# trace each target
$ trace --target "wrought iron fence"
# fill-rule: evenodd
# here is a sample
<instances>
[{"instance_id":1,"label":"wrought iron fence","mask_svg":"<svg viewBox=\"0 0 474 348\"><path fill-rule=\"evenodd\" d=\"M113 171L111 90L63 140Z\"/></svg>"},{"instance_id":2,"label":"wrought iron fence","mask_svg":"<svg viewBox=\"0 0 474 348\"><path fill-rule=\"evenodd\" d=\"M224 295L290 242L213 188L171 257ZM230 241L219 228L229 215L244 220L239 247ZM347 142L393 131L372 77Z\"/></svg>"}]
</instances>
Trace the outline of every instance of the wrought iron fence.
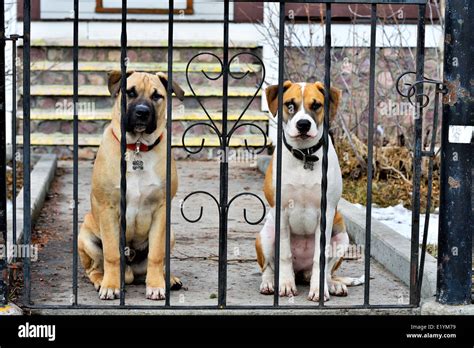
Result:
<instances>
[{"instance_id":1,"label":"wrought iron fence","mask_svg":"<svg viewBox=\"0 0 474 348\"><path fill-rule=\"evenodd\" d=\"M334 0L306 1L279 1L278 115L282 115L283 105L285 5L289 3L321 3L325 8L324 117L322 169L321 232L326 230L329 121L329 114L332 24L332 4L355 3L370 5L370 52L369 85L368 152L367 160L368 166L365 248L365 283L363 304L346 306L324 306L324 283L326 256L324 252L320 252L320 275L319 304L300 306L284 306L284 308L404 308L417 307L420 302L431 199L431 185L436 131L432 132L430 151L423 151L422 144L423 111L430 101L428 96L424 94L424 83L435 84L434 128L438 121L440 95L447 92L445 84L424 77L425 22L426 0ZM418 14L416 60L416 71L403 74L397 81L397 91L416 106L413 177L412 222L410 273L410 299L408 304L390 305L370 304L370 277L372 198L375 97L375 65L377 22L377 6L381 4L408 4L418 6ZM79 89L79 0L74 0L73 39L73 183L73 240L72 305L34 305L31 298L31 271L29 258L23 260L25 306L31 308L92 308L181 309L226 308L239 309L279 307L280 231L282 199L281 195L283 120L279 116L276 149L275 261L273 305L247 305L227 306L227 255L228 213L234 200L246 195L258 200L262 207L262 216L255 221L249 220L244 209L243 214L244 220L250 224L259 224L265 216L265 204L256 193L242 192L230 198L228 187L229 176L228 154L231 137L239 127L248 126L256 128L267 144L265 131L257 125L242 121L242 117L264 84L265 68L259 57L252 55L263 67L263 76L251 100L243 109L235 124L229 130L227 123L229 79L241 79L246 76L233 74L230 67L235 59L246 53L238 53L229 58L229 0L224 1L223 33L223 54L222 58L210 52L198 54L189 60L188 65L200 55L207 54L217 60L221 67L220 75L211 77L202 72L208 80L223 79L222 118L222 128L218 127L194 91L187 72L187 81L190 89L210 121L192 125L182 133L183 148L193 155L203 149L205 139L197 149L186 147L186 136L191 129L198 125L211 128L219 139L219 146L221 153L219 181L220 188L218 197L201 190L190 192L181 204L181 214L187 222L196 223L202 218L203 206L197 218L190 218L186 213L186 200L193 195L207 195L216 203L219 221L218 306L174 306L170 300L171 281L170 264L171 238L171 193L172 86L170 82L167 86L168 101L167 105L166 218L165 276L166 286L165 305L131 305L126 303L125 282L126 215L127 205L126 153L127 149L125 124L126 106L126 79L121 78L121 121L120 242L120 303L116 305L93 305L78 302L78 213L79 117L77 108ZM13 44L12 60L16 60L16 47L18 40L23 40L23 174L24 207L23 218L24 230L23 243L30 246L32 237L32 227L30 210L31 196L30 160L31 156L30 127L30 70L31 0L24 0L23 36L2 37L3 42ZM0 166L1 174L0 226L3 236L3 243L7 243L5 163L5 54L2 48L0 56L0 92L1 104L0 125L1 137ZM429 157L429 186L425 225L420 259L419 242L421 161L424 156ZM122 0L121 39L121 74L126 77L127 67L127 0ZM173 80L173 51L174 1L170 0L168 24L168 82ZM14 105L12 121L13 141L13 153L16 153L16 109ZM13 242L16 243L16 206L13 204ZM0 277L0 293L7 302L5 284ZM320 250L326 250L326 233L321 233ZM16 94L16 63L14 63L12 92ZM409 74L415 75L415 82L407 86L404 79ZM13 186L16 187L16 175L15 156L13 156ZM7 269L7 258L3 258L0 271ZM246 150L255 152L264 150L250 149L246 142Z\"/></svg>"}]
</instances>

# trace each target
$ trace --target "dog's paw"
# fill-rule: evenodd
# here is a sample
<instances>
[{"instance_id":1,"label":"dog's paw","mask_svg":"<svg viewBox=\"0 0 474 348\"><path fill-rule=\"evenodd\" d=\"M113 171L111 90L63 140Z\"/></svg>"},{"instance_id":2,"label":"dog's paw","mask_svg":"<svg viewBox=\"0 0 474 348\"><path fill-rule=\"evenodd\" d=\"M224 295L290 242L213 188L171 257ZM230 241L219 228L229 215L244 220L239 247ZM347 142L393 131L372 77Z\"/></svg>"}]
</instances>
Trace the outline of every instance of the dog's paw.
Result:
<instances>
[{"instance_id":1,"label":"dog's paw","mask_svg":"<svg viewBox=\"0 0 474 348\"><path fill-rule=\"evenodd\" d=\"M113 300L120 297L120 290L118 285L111 284L105 282L103 280L99 290L99 298L102 300Z\"/></svg>"},{"instance_id":2,"label":"dog's paw","mask_svg":"<svg viewBox=\"0 0 474 348\"><path fill-rule=\"evenodd\" d=\"M163 288L151 287L147 286L146 289L146 297L147 299L156 300L164 300L165 298L165 289Z\"/></svg>"},{"instance_id":3,"label":"dog's paw","mask_svg":"<svg viewBox=\"0 0 474 348\"><path fill-rule=\"evenodd\" d=\"M98 281L93 283L95 290L99 292L101 287L101 281Z\"/></svg>"},{"instance_id":4,"label":"dog's paw","mask_svg":"<svg viewBox=\"0 0 474 348\"><path fill-rule=\"evenodd\" d=\"M96 273L90 275L90 277L89 277L94 286L95 290L98 291L100 290L103 279L103 273L96 272Z\"/></svg>"},{"instance_id":5,"label":"dog's paw","mask_svg":"<svg viewBox=\"0 0 474 348\"><path fill-rule=\"evenodd\" d=\"M348 295L348 290L346 285L341 282L333 280L330 280L328 284L329 290L330 295L341 296L343 297Z\"/></svg>"},{"instance_id":6,"label":"dog's paw","mask_svg":"<svg viewBox=\"0 0 474 348\"><path fill-rule=\"evenodd\" d=\"M181 280L179 278L172 275L170 279L170 282L171 290L178 290L182 288L183 284Z\"/></svg>"},{"instance_id":7,"label":"dog's paw","mask_svg":"<svg viewBox=\"0 0 474 348\"><path fill-rule=\"evenodd\" d=\"M279 295L283 297L284 296L296 296L297 294L297 290L294 279L284 279L280 281L279 288Z\"/></svg>"},{"instance_id":8,"label":"dog's paw","mask_svg":"<svg viewBox=\"0 0 474 348\"><path fill-rule=\"evenodd\" d=\"M261 282L260 289L260 293L265 295L269 295L274 293L274 286L272 281L268 280L264 280Z\"/></svg>"},{"instance_id":9,"label":"dog's paw","mask_svg":"<svg viewBox=\"0 0 474 348\"><path fill-rule=\"evenodd\" d=\"M311 287L308 296L308 300L315 302L319 302L320 298L319 293L319 287ZM330 296L327 285L326 287L325 285L324 294L324 302L328 301L330 298Z\"/></svg>"}]
</instances>

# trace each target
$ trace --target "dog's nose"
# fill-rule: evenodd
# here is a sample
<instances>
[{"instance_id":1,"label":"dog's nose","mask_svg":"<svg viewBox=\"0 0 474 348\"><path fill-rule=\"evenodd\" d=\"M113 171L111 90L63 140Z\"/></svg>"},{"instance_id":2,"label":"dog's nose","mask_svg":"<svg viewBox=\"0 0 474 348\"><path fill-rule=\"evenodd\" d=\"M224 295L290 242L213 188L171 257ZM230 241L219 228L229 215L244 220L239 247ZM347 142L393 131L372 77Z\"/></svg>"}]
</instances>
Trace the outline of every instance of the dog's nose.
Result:
<instances>
[{"instance_id":1,"label":"dog's nose","mask_svg":"<svg viewBox=\"0 0 474 348\"><path fill-rule=\"evenodd\" d=\"M145 105L137 105L135 109L135 114L138 119L145 119L150 115L150 111L151 112L149 107Z\"/></svg>"},{"instance_id":2,"label":"dog's nose","mask_svg":"<svg viewBox=\"0 0 474 348\"><path fill-rule=\"evenodd\" d=\"M309 131L311 127L311 123L309 120L303 119L298 121L297 120L296 126L297 130L301 133L299 134L305 134Z\"/></svg>"}]
</instances>

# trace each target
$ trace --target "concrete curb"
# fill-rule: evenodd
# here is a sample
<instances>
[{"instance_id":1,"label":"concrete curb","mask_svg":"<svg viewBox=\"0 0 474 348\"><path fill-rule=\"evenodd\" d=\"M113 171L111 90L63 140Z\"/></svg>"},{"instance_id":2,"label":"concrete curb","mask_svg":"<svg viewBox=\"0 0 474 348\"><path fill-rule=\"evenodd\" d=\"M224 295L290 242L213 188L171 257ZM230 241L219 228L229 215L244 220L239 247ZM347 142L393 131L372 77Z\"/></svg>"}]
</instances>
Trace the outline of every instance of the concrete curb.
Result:
<instances>
[{"instance_id":1,"label":"concrete curb","mask_svg":"<svg viewBox=\"0 0 474 348\"><path fill-rule=\"evenodd\" d=\"M389 227L379 221L372 219L371 256L407 285L409 285L410 265L410 240L405 238ZM344 217L349 235L356 244L365 245L365 226L366 222L365 209L360 208L342 198L338 204L338 209ZM428 298L433 296L436 292L437 260L427 253L425 260L425 265L422 289L421 294L423 298ZM258 158L258 167L261 172L265 174L269 161L269 156L262 156Z\"/></svg>"},{"instance_id":2,"label":"concrete curb","mask_svg":"<svg viewBox=\"0 0 474 348\"><path fill-rule=\"evenodd\" d=\"M31 172L31 216L33 225L38 217L50 186L55 174L57 166L57 156L53 154L41 154L32 171ZM23 190L22 188L17 197L17 210L16 215L17 225L17 234L16 242L19 244L23 244L22 238L24 229L23 220L24 203L23 198ZM7 223L9 228L7 236L8 245L12 245L13 239L13 232L11 228L13 220L13 216L9 212ZM9 257L9 262L11 261L11 257Z\"/></svg>"},{"instance_id":3,"label":"concrete curb","mask_svg":"<svg viewBox=\"0 0 474 348\"><path fill-rule=\"evenodd\" d=\"M410 241L386 225L372 218L371 251L372 257L379 262L402 281L409 286L410 264ZM365 224L366 222L365 209L357 207L344 199L340 199L338 209L344 217L349 235L353 239L356 244L365 245ZM421 293L423 298L432 297L436 292L437 262L435 258L426 253L423 283Z\"/></svg>"},{"instance_id":4,"label":"concrete curb","mask_svg":"<svg viewBox=\"0 0 474 348\"><path fill-rule=\"evenodd\" d=\"M374 309L330 309L329 305L327 309L286 309L282 308L276 309L185 309L172 309L164 310L159 309L141 310L132 309L126 310L126 315L149 315L158 316L162 315L177 316L199 316L210 315L229 316L240 315L244 316L295 315L359 315L363 316L372 315L420 315L420 308ZM99 309L44 309L27 310L28 314L35 315L124 315L124 309L111 309L107 310Z\"/></svg>"},{"instance_id":5,"label":"concrete curb","mask_svg":"<svg viewBox=\"0 0 474 348\"><path fill-rule=\"evenodd\" d=\"M421 314L424 315L474 315L474 305L459 305L458 306L452 305L444 305L437 302L433 299L429 299L421 303Z\"/></svg>"}]
</instances>

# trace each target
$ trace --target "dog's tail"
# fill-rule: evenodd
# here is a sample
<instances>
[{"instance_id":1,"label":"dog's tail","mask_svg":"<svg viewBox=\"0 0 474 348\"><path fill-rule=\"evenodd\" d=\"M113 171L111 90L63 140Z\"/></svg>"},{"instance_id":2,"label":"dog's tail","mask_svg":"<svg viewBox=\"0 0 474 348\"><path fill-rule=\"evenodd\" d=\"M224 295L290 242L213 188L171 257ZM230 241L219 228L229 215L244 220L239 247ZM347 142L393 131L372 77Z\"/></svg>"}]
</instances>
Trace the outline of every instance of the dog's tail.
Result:
<instances>
[{"instance_id":1,"label":"dog's tail","mask_svg":"<svg viewBox=\"0 0 474 348\"><path fill-rule=\"evenodd\" d=\"M343 216L339 211L336 211L334 218L332 233L332 239L339 243L342 248L343 254L345 254L349 246L349 238ZM364 284L365 280L365 276L363 275L357 278L355 277L349 277L337 276L334 274L341 265L343 261L344 257L342 255L335 263L331 271L331 276L333 280L342 283L347 286L356 286Z\"/></svg>"},{"instance_id":2,"label":"dog's tail","mask_svg":"<svg viewBox=\"0 0 474 348\"><path fill-rule=\"evenodd\" d=\"M358 278L352 277L347 277L333 276L333 280L340 282L346 285L347 286L357 286L361 285L365 283L365 277L363 274L362 276Z\"/></svg>"}]
</instances>

